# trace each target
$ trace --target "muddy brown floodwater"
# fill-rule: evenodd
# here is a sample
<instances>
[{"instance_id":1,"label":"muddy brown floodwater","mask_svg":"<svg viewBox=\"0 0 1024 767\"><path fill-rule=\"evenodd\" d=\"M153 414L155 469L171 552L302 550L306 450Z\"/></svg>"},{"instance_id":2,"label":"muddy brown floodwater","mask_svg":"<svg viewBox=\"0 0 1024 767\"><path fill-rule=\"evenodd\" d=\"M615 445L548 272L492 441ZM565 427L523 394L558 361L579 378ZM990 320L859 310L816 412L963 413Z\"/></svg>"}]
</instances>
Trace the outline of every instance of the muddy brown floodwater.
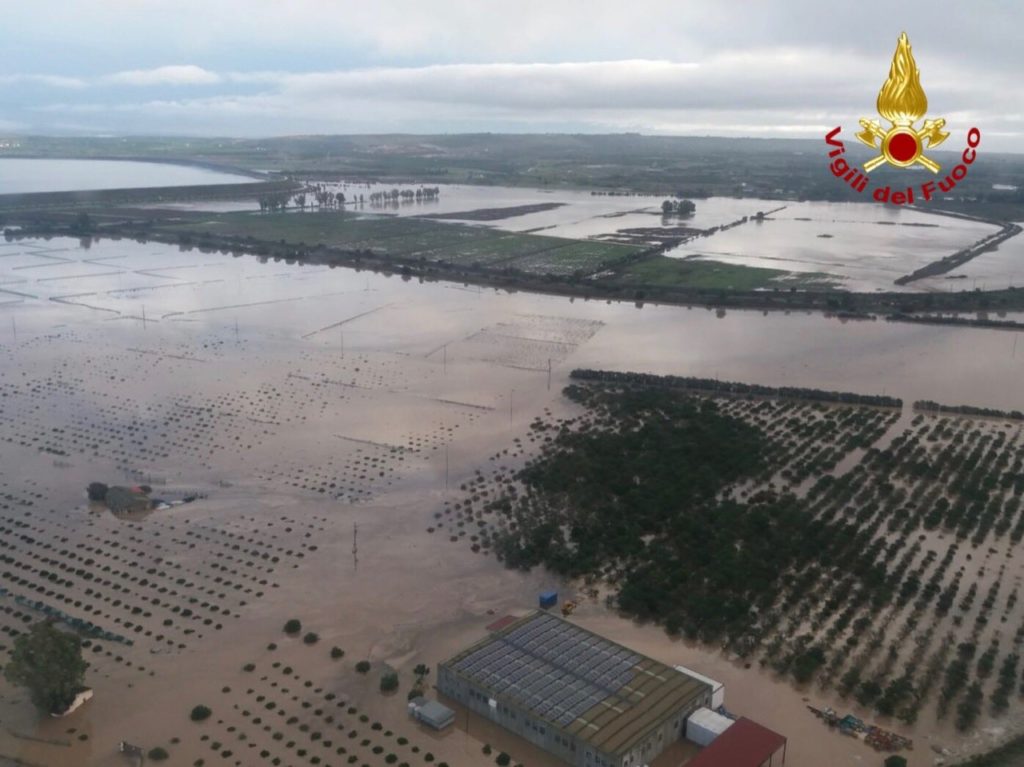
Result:
<instances>
[{"instance_id":1,"label":"muddy brown floodwater","mask_svg":"<svg viewBox=\"0 0 1024 767\"><path fill-rule=\"evenodd\" d=\"M846 323L809 314L771 315L584 301L277 263L133 242L55 240L0 243L0 522L5 547L0 643L5 656L15 633L43 616L34 601L90 621L109 634L86 648L95 698L66 720L38 720L21 692L0 684L0 755L52 767L126 764L116 750L118 741L168 749L170 765L383 764L390 752L401 762L422 762L427 752L451 765L493 764L480 748L487 741L528 765L551 764L546 756L462 713L456 730L440 737L412 725L404 711L416 664L435 664L480 636L494 616L531 609L541 588L574 589L543 572L514 573L442 532L424 532L447 501L497 454L513 468L527 458L521 442L533 419L569 413L560 391L573 367L602 367L843 390L1002 408L1024 408L1024 349L1014 354L1014 333L868 322ZM879 754L823 728L804 705L850 707L837 699L806 692L706 648L671 640L657 627L633 625L587 600L573 620L663 661L690 666L726 682L728 707L787 734L791 767L880 764ZM197 502L127 520L88 506L83 489L93 479L113 484L149 483L158 497L203 496ZM931 722L916 725L913 767L932 764L931 743L954 746L957 737ZM310 645L281 633L284 621L294 616L319 639ZM382 696L377 681L386 664L399 671L398 693ZM188 713L197 703L211 706L211 719L193 724ZM354 670L359 659L373 664L365 676Z\"/></svg>"}]
</instances>

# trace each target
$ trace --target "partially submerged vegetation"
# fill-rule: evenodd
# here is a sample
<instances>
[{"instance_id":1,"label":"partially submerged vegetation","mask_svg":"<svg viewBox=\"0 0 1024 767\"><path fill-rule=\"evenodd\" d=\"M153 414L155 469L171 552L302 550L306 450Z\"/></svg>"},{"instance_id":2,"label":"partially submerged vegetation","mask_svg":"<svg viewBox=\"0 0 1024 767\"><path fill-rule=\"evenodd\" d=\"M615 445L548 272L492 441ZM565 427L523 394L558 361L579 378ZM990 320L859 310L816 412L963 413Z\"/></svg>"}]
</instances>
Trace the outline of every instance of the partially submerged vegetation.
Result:
<instances>
[{"instance_id":1,"label":"partially submerged vegetation","mask_svg":"<svg viewBox=\"0 0 1024 767\"><path fill-rule=\"evenodd\" d=\"M89 665L82 656L82 643L78 636L59 630L51 621L43 621L34 624L28 631L16 638L8 661L3 669L5 679L14 686L26 688L33 703L41 712L58 715L67 710L83 690L84 677Z\"/></svg>"},{"instance_id":2,"label":"partially submerged vegetation","mask_svg":"<svg viewBox=\"0 0 1024 767\"><path fill-rule=\"evenodd\" d=\"M772 397L816 402L852 404L899 409L903 404L901 399L882 395L867 395L848 392L829 391L797 387L770 387L764 385L704 378L615 371L576 369L570 373L573 380L663 388L682 389L708 393L745 396Z\"/></svg>"},{"instance_id":3,"label":"partially submerged vegetation","mask_svg":"<svg viewBox=\"0 0 1024 767\"><path fill-rule=\"evenodd\" d=\"M946 322L947 313L1024 310L1024 288L928 293L854 293L835 290L825 274L800 274L700 260L683 260L662 256L666 243L644 246L600 240L580 240L496 230L483 227L411 217L365 217L333 210L314 213L167 213L133 212L75 212L26 214L12 219L21 228L4 230L7 239L68 235L87 238L109 237L164 242L202 251L255 255L262 259L369 269L424 280L446 280L586 298L710 306L720 309L815 310L851 316L887 315L891 320L916 320L922 313L930 323ZM964 324L964 318L952 318L950 322Z\"/></svg>"},{"instance_id":4,"label":"partially submerged vegetation","mask_svg":"<svg viewBox=\"0 0 1024 767\"><path fill-rule=\"evenodd\" d=\"M225 167L265 169L305 178L399 182L462 183L545 188L582 188L604 194L641 192L662 196L672 194L697 200L717 194L804 200L856 200L859 195L824 172L820 140L650 136L636 134L574 135L545 134L389 135L302 136L232 140L162 137L21 137L17 146L4 149L0 156L38 157L42 156L199 162ZM972 166L970 188L933 205L976 215L991 209L991 216L1013 221L1024 217L1024 190L1018 186L1023 162L1017 154L987 155L992 161ZM906 179L903 170L882 167L872 173L880 187L890 183L896 188ZM850 164L859 164L872 156L865 147L849 145ZM944 164L953 160L957 153L938 150L936 160Z\"/></svg>"},{"instance_id":5,"label":"partially submerged vegetation","mask_svg":"<svg viewBox=\"0 0 1024 767\"><path fill-rule=\"evenodd\" d=\"M1019 588L1012 571L1024 537L1024 441L1012 413L967 408L937 409L898 426L899 400L692 379L579 370L564 395L582 407L582 415L553 423L534 421L531 437L541 452L516 473L496 468L491 479L479 476L465 488L467 496L439 516L440 528L515 567L543 565L593 588L604 583L610 604L629 615L663 624L668 630L720 646L802 684L851 698L882 715L913 723L926 709L968 731L984 712L1000 717L1024 691L1019 677L1024 646Z\"/></svg>"},{"instance_id":6,"label":"partially submerged vegetation","mask_svg":"<svg viewBox=\"0 0 1024 767\"><path fill-rule=\"evenodd\" d=\"M645 291L655 288L670 288L684 285L696 288L715 290L750 290L777 289L783 286L805 288L831 288L836 286L835 279L824 273L807 273L796 275L782 270L729 264L708 259L676 258L657 255L652 257L631 262L620 269L613 279L625 286L635 286L638 290Z\"/></svg>"}]
</instances>

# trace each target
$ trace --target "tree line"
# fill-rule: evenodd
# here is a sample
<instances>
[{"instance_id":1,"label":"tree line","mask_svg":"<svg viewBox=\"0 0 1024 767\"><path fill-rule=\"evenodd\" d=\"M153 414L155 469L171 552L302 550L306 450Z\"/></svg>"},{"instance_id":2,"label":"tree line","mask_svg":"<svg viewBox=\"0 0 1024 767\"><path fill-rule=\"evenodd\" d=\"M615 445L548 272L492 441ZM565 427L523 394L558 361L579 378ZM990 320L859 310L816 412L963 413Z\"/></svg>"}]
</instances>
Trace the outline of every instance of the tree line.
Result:
<instances>
[{"instance_id":1,"label":"tree line","mask_svg":"<svg viewBox=\"0 0 1024 767\"><path fill-rule=\"evenodd\" d=\"M575 380L687 389L733 395L758 396L822 402L864 405L876 407L902 408L902 399L879 395L869 395L794 387L771 387L763 385L703 378L628 372L582 369L574 369L569 376Z\"/></svg>"}]
</instances>

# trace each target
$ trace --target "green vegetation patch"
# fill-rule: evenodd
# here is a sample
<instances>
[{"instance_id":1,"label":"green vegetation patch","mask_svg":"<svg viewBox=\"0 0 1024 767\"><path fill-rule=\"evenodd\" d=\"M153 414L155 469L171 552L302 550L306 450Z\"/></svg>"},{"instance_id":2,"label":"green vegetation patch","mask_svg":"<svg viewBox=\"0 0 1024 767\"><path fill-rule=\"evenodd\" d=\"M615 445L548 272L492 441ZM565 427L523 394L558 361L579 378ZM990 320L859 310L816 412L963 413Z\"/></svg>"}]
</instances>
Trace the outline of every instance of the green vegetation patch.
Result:
<instances>
[{"instance_id":1,"label":"green vegetation patch","mask_svg":"<svg viewBox=\"0 0 1024 767\"><path fill-rule=\"evenodd\" d=\"M614 279L621 283L640 286L675 287L733 290L751 290L782 287L821 288L835 287L829 275L821 273L798 274L780 270L731 264L710 260L673 258L665 256L655 256L628 264Z\"/></svg>"},{"instance_id":2,"label":"green vegetation patch","mask_svg":"<svg viewBox=\"0 0 1024 767\"><path fill-rule=\"evenodd\" d=\"M793 561L813 556L820 545L813 522L792 498L745 504L718 500L723 487L758 471L767 442L760 429L720 413L716 403L666 389L618 389L572 385L565 390L566 397L591 409L600 428L564 429L517 476L529 492L518 498L498 499L511 522L498 537L494 548L507 564L524 568L542 564L560 573L575 577L615 572L619 586L619 607L639 617L664 621L670 630L708 638L718 637L734 626L748 627L756 599L771 599L776 580Z\"/></svg>"},{"instance_id":3,"label":"green vegetation patch","mask_svg":"<svg viewBox=\"0 0 1024 767\"><path fill-rule=\"evenodd\" d=\"M540 274L570 275L579 272L590 273L637 251L635 246L506 232L484 227L406 217L365 217L343 212L319 211L313 212L244 213L191 216L184 221L160 225L166 230L252 239L261 242L314 246L321 245L349 250L367 250L385 256L443 262L458 265L509 268Z\"/></svg>"},{"instance_id":4,"label":"green vegetation patch","mask_svg":"<svg viewBox=\"0 0 1024 767\"><path fill-rule=\"evenodd\" d=\"M937 718L951 717L958 731L970 731L984 712L1006 713L1019 691L1024 626L1019 619L1019 588L1004 564L988 579L993 564L980 555L1000 542L1012 552L1024 539L1024 445L1013 413L983 413L984 421L961 418L961 408L950 408L955 417L916 414L909 426L898 424L900 403L890 398L608 371L575 371L565 396L583 407L580 415L554 422L535 420L530 438L541 452L521 470L500 480L494 500L475 502L478 486L455 517L484 523L473 545L495 553L511 566L527 568L540 564L568 577L607 584L618 607L627 614L663 624L669 631L715 643L777 672L911 724L935 698ZM977 765L1013 764L1023 748L1018 742L1003 757L991 756ZM985 627L1017 626L1011 636Z\"/></svg>"},{"instance_id":5,"label":"green vegetation patch","mask_svg":"<svg viewBox=\"0 0 1024 767\"><path fill-rule=\"evenodd\" d=\"M637 252L639 248L629 245L592 241L578 241L547 237L542 239L552 241L552 247L512 261L507 265L527 272L540 274L571 275L578 272L586 274L598 271L607 264L626 257Z\"/></svg>"}]
</instances>

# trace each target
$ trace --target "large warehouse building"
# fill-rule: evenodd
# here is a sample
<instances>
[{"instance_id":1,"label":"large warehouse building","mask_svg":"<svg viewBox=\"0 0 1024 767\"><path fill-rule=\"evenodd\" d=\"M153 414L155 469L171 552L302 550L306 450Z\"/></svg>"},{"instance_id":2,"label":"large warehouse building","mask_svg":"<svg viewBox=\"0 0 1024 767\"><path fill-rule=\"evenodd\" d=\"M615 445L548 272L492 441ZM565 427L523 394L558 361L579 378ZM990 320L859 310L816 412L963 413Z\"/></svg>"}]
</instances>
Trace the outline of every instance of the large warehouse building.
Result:
<instances>
[{"instance_id":1,"label":"large warehouse building","mask_svg":"<svg viewBox=\"0 0 1024 767\"><path fill-rule=\"evenodd\" d=\"M711 704L711 685L542 611L525 617L496 623L490 636L438 666L438 688L442 694L578 767L636 767L647 764L684 733L686 718L697 709Z\"/></svg>"}]
</instances>

